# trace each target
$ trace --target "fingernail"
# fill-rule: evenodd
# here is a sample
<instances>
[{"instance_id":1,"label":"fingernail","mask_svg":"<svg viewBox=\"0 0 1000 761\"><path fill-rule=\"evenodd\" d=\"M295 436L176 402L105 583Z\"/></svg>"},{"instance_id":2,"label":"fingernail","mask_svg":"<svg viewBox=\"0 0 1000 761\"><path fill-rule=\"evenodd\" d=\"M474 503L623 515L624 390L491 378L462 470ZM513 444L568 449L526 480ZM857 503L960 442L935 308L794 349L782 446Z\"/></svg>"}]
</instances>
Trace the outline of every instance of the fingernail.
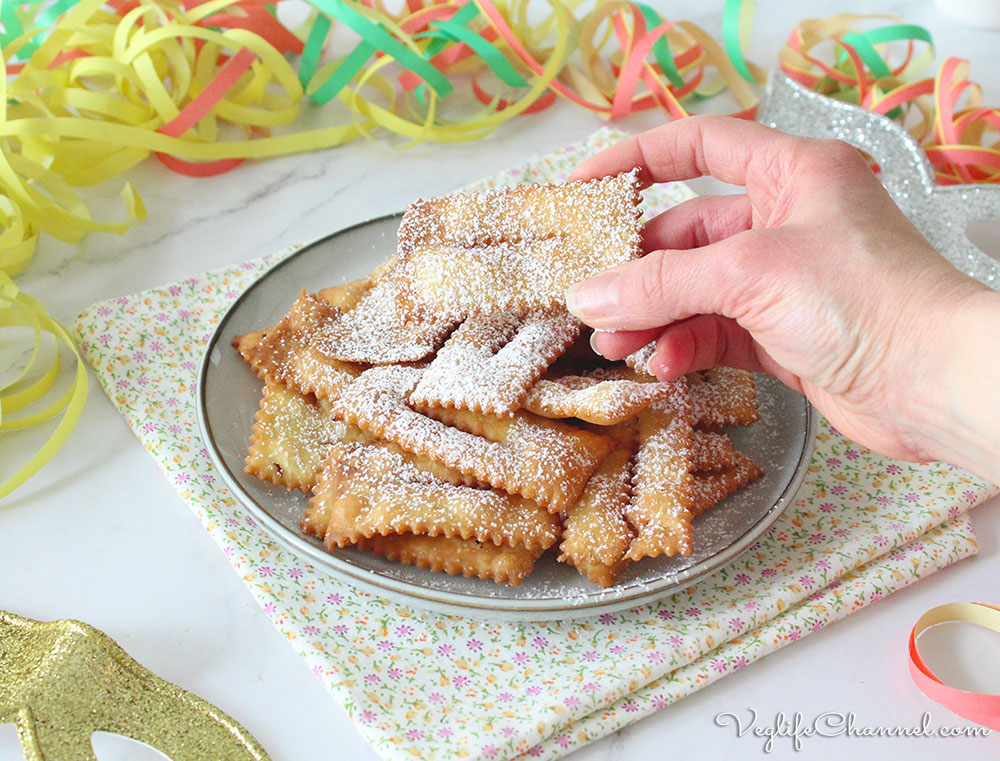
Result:
<instances>
[{"instance_id":1,"label":"fingernail","mask_svg":"<svg viewBox=\"0 0 1000 761\"><path fill-rule=\"evenodd\" d=\"M589 339L590 345L594 353L600 356L604 356L598 346L596 342L597 337L602 331L598 330L594 330L591 334Z\"/></svg>"},{"instance_id":2,"label":"fingernail","mask_svg":"<svg viewBox=\"0 0 1000 761\"><path fill-rule=\"evenodd\" d=\"M582 320L607 318L613 315L618 309L618 293L617 284L619 277L618 273L606 272L597 275L583 282L574 284L567 290L566 297L568 310Z\"/></svg>"}]
</instances>

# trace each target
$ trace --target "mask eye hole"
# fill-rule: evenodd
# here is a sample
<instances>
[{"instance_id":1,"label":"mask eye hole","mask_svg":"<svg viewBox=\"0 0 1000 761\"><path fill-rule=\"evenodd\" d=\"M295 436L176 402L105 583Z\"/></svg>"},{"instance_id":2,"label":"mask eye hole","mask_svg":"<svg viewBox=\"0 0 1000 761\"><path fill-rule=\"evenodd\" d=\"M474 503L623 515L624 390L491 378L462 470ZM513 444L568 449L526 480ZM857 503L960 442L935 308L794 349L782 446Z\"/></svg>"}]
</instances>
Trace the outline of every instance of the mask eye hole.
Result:
<instances>
[{"instance_id":1,"label":"mask eye hole","mask_svg":"<svg viewBox=\"0 0 1000 761\"><path fill-rule=\"evenodd\" d=\"M975 220L968 223L965 232L970 241L986 254L996 260L1000 261L1000 219L989 219L987 220Z\"/></svg>"},{"instance_id":2,"label":"mask eye hole","mask_svg":"<svg viewBox=\"0 0 1000 761\"><path fill-rule=\"evenodd\" d=\"M169 757L158 750L144 743L122 735L101 731L95 731L90 739L95 754L100 761L172 761Z\"/></svg>"}]
</instances>

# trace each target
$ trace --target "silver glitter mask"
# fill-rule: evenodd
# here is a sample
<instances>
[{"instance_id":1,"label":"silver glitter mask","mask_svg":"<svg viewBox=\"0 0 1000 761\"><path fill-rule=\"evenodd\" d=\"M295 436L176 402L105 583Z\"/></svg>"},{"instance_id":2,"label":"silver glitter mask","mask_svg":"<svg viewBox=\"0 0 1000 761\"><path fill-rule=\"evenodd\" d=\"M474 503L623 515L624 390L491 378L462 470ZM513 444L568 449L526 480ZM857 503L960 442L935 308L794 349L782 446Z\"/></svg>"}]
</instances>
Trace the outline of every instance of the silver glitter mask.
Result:
<instances>
[{"instance_id":1,"label":"silver glitter mask","mask_svg":"<svg viewBox=\"0 0 1000 761\"><path fill-rule=\"evenodd\" d=\"M1000 263L981 251L969 238L966 231L969 223L984 220L1000 219L1000 187L983 185L938 186L929 160L914 138L898 123L866 109L830 98L804 87L779 71L771 71L765 99L757 114L760 122L787 132L803 136L841 139L867 152L881 166L880 179L901 210L918 228L934 247L959 269L995 289L1000 290Z\"/></svg>"}]
</instances>

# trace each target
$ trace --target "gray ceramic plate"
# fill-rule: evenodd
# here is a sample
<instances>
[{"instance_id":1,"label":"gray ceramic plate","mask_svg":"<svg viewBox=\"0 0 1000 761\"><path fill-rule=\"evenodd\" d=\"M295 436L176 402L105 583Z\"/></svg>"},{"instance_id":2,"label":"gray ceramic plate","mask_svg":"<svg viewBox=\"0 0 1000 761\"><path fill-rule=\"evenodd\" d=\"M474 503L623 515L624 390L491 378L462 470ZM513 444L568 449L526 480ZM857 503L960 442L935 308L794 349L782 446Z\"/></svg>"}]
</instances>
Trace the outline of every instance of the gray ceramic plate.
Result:
<instances>
[{"instance_id":1,"label":"gray ceramic plate","mask_svg":"<svg viewBox=\"0 0 1000 761\"><path fill-rule=\"evenodd\" d=\"M243 473L243 461L261 390L260 381L230 346L233 336L273 325L284 315L302 288L310 292L363 276L394 252L399 214L353 226L299 250L266 273L247 289L221 320L207 348L199 383L199 421L204 440L224 479L260 523L275 539L319 568L384 597L440 612L503 619L535 620L582 617L633 607L681 590L735 559L761 536L790 503L805 474L813 437L813 415L807 401L767 376L757 377L763 419L752 427L731 431L736 446L758 460L767 475L694 521L694 553L686 557L647 559L628 568L612 589L601 590L549 554L540 559L532 576L517 587L419 570L348 548L328 554L316 539L303 535L298 525L307 504L305 497L261 482Z\"/></svg>"}]
</instances>

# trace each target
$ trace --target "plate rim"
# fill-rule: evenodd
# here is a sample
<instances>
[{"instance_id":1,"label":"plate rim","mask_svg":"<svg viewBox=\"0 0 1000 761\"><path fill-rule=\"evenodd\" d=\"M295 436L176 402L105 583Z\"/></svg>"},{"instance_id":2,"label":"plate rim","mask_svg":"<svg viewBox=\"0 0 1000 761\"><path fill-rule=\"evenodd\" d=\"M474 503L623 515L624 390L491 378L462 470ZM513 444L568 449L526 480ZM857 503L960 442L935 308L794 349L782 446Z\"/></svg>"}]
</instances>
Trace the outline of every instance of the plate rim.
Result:
<instances>
[{"instance_id":1,"label":"plate rim","mask_svg":"<svg viewBox=\"0 0 1000 761\"><path fill-rule=\"evenodd\" d=\"M630 593L614 592L615 588L594 591L608 596L567 604L568 598L519 599L497 598L438 590L429 594L425 586L363 569L324 550L284 526L246 491L223 457L211 427L205 390L212 356L233 313L262 282L293 260L332 239L357 229L400 218L403 212L394 212L369 219L339 229L300 246L262 272L246 286L220 317L204 349L197 374L196 409L199 433L214 466L233 494L275 541L294 553L310 560L316 568L381 595L398 595L418 607L452 615L501 615L510 620L543 620L584 618L647 604L679 592L736 560L755 542L761 538L787 508L805 479L814 445L817 420L813 406L802 396L805 416L804 438L791 477L771 506L750 529L714 554L694 565L677 572L665 586L650 587L657 582L642 582ZM564 603L552 605L553 600Z\"/></svg>"}]
</instances>

